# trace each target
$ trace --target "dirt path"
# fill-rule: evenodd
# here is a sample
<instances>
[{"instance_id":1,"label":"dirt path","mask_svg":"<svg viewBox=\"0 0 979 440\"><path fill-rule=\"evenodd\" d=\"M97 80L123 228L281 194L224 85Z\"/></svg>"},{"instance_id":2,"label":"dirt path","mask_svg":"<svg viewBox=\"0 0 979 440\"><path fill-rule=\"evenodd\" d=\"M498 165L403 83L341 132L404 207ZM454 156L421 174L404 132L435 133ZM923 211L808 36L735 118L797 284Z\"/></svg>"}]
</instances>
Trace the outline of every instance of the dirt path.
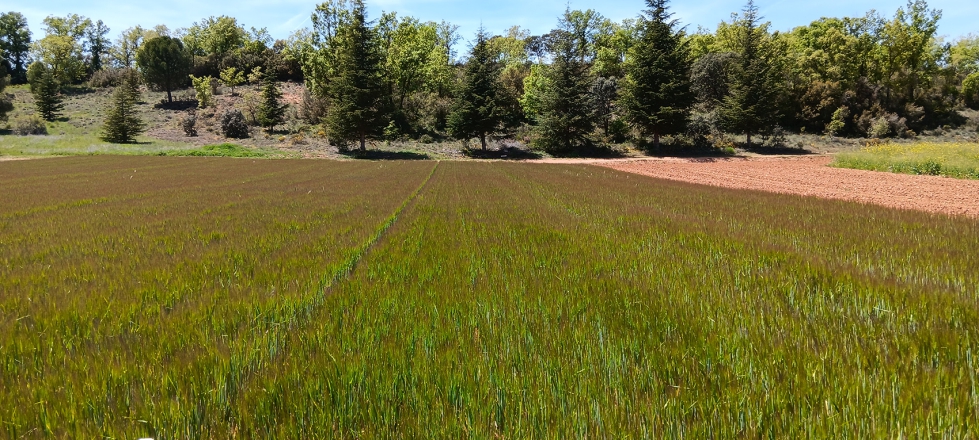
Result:
<instances>
[{"instance_id":1,"label":"dirt path","mask_svg":"<svg viewBox=\"0 0 979 440\"><path fill-rule=\"evenodd\" d=\"M626 160L577 162L598 165L618 170L661 178L730 188L757 190L872 203L889 207L979 217L979 181L929 176L920 176L834 168L827 166L832 160L831 156L811 157L739 158Z\"/></svg>"}]
</instances>

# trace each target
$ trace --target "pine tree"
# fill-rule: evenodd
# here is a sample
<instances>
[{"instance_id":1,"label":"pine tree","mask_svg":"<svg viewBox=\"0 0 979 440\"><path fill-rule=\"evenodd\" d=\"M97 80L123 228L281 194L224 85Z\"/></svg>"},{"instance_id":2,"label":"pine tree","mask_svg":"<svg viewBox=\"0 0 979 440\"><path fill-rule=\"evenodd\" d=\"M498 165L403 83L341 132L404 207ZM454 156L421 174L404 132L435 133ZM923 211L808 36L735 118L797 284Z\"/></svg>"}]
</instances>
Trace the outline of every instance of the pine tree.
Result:
<instances>
[{"instance_id":1,"label":"pine tree","mask_svg":"<svg viewBox=\"0 0 979 440\"><path fill-rule=\"evenodd\" d=\"M593 106L590 90L593 82L589 73L588 65L581 61L569 32L560 32L555 45L554 62L547 71L547 87L542 91L540 99L540 113L536 118L537 124L535 146L551 153L567 153L591 143L589 137L596 125L591 113Z\"/></svg>"},{"instance_id":2,"label":"pine tree","mask_svg":"<svg viewBox=\"0 0 979 440\"><path fill-rule=\"evenodd\" d=\"M676 28L677 22L667 10L668 0L645 0L649 8L646 17L640 18L638 40L630 53L631 61L627 66L627 81L625 82L622 103L627 113L628 120L644 135L653 135L654 146L659 147L661 135L677 134L685 130L691 107L696 99L690 85L690 71L691 65L688 48L683 39L683 33Z\"/></svg>"},{"instance_id":3,"label":"pine tree","mask_svg":"<svg viewBox=\"0 0 979 440\"><path fill-rule=\"evenodd\" d=\"M60 116L63 108L62 98L60 92L60 86L56 79L53 71L39 62L32 65L35 74L33 77L34 82L31 85L31 92L33 93L37 112L44 120L51 122Z\"/></svg>"},{"instance_id":4,"label":"pine tree","mask_svg":"<svg viewBox=\"0 0 979 440\"><path fill-rule=\"evenodd\" d=\"M135 72L127 76L123 84L115 89L110 106L106 111L106 117L101 138L104 142L119 143L133 143L138 135L144 131L145 125L138 115L136 106L139 99L139 94L137 86L138 82Z\"/></svg>"},{"instance_id":5,"label":"pine tree","mask_svg":"<svg viewBox=\"0 0 979 440\"><path fill-rule=\"evenodd\" d=\"M359 141L361 151L366 150L366 141L382 134L385 123L386 112L383 105L384 90L381 75L381 64L382 60L374 33L366 21L366 12L363 0L354 0L351 15L351 21L338 30L338 44L336 74L331 83L328 92L331 107L326 118L327 132L331 141L344 148L351 143Z\"/></svg>"},{"instance_id":6,"label":"pine tree","mask_svg":"<svg viewBox=\"0 0 979 440\"><path fill-rule=\"evenodd\" d=\"M477 34L477 39L465 67L465 74L462 86L459 92L448 120L448 128L451 135L459 139L467 139L475 136L480 139L482 149L486 150L487 145L486 138L501 122L501 114L498 103L499 85L499 68L489 47L487 35L484 29L480 29Z\"/></svg>"},{"instance_id":7,"label":"pine tree","mask_svg":"<svg viewBox=\"0 0 979 440\"><path fill-rule=\"evenodd\" d=\"M274 78L274 76L271 72L265 76L262 96L262 100L257 112L257 118L259 125L263 127L269 133L274 131L275 126L283 123L287 105L280 104L282 95Z\"/></svg>"},{"instance_id":8,"label":"pine tree","mask_svg":"<svg viewBox=\"0 0 979 440\"><path fill-rule=\"evenodd\" d=\"M733 67L728 94L719 107L719 114L722 125L728 131L746 135L746 144L750 149L752 135L772 126L778 115L778 104L777 100L779 89L772 64L763 53L763 30L759 25L758 9L753 0L749 0L738 22L740 53Z\"/></svg>"}]
</instances>

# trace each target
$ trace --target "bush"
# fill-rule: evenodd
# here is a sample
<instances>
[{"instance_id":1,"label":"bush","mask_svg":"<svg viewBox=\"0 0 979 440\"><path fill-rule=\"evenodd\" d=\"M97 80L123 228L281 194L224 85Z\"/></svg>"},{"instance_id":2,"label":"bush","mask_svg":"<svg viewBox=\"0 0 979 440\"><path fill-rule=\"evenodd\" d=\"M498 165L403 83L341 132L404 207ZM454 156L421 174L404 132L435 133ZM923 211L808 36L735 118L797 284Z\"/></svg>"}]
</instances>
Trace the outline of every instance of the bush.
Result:
<instances>
[{"instance_id":1,"label":"bush","mask_svg":"<svg viewBox=\"0 0 979 440\"><path fill-rule=\"evenodd\" d=\"M201 78L190 75L191 80L196 93L196 98L198 102L198 107L202 109L212 105L212 98L214 93L212 85L212 77L203 77Z\"/></svg>"},{"instance_id":2,"label":"bush","mask_svg":"<svg viewBox=\"0 0 979 440\"><path fill-rule=\"evenodd\" d=\"M237 108L223 113L221 120L221 125L222 131L225 137L239 139L249 137L249 130L243 114Z\"/></svg>"},{"instance_id":3,"label":"bush","mask_svg":"<svg viewBox=\"0 0 979 440\"><path fill-rule=\"evenodd\" d=\"M45 121L41 118L35 115L27 116L15 119L13 123L13 132L17 135L47 135L47 129Z\"/></svg>"},{"instance_id":4,"label":"bush","mask_svg":"<svg viewBox=\"0 0 979 440\"><path fill-rule=\"evenodd\" d=\"M185 133L189 137L194 137L198 135L198 132L196 126L197 118L195 114L190 114L181 120L180 123L181 127Z\"/></svg>"},{"instance_id":5,"label":"bush","mask_svg":"<svg viewBox=\"0 0 979 440\"><path fill-rule=\"evenodd\" d=\"M965 104L970 108L979 110L979 72L975 72L966 77L962 84L962 94Z\"/></svg>"},{"instance_id":6,"label":"bush","mask_svg":"<svg viewBox=\"0 0 979 440\"><path fill-rule=\"evenodd\" d=\"M94 72L89 81L89 86L93 88L103 88L116 87L121 85L126 81L127 77L132 69L105 69Z\"/></svg>"}]
</instances>

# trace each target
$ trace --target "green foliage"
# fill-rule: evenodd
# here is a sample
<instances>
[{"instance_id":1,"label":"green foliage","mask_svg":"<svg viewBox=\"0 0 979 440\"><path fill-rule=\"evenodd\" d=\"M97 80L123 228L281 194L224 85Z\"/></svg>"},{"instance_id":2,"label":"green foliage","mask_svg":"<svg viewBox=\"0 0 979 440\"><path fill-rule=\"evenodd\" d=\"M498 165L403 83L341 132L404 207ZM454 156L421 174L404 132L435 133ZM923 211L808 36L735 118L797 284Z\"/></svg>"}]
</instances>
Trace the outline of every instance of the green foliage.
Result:
<instances>
[{"instance_id":1,"label":"green foliage","mask_svg":"<svg viewBox=\"0 0 979 440\"><path fill-rule=\"evenodd\" d=\"M762 46L764 41L764 27L759 27L758 10L753 1L749 0L742 13L730 30L736 35L735 45L739 50L738 59L734 64L729 86L729 92L719 107L719 113L723 127L732 132L746 135L746 142L750 148L752 135L759 133L773 126L778 117L778 101L780 85L777 81L776 70L771 59L767 58Z\"/></svg>"},{"instance_id":2,"label":"green foliage","mask_svg":"<svg viewBox=\"0 0 979 440\"><path fill-rule=\"evenodd\" d=\"M247 123L244 116L240 110L236 109L232 109L224 112L222 115L221 123L222 132L226 138L243 139L249 137L250 135Z\"/></svg>"},{"instance_id":3,"label":"green foliage","mask_svg":"<svg viewBox=\"0 0 979 440\"><path fill-rule=\"evenodd\" d=\"M244 72L233 67L229 67L221 71L220 76L222 83L231 88L231 93L235 95L235 88L245 82Z\"/></svg>"},{"instance_id":4,"label":"green foliage","mask_svg":"<svg viewBox=\"0 0 979 440\"><path fill-rule=\"evenodd\" d=\"M52 72L58 82L63 85L73 84L84 79L89 70L85 60L87 55L85 51L86 36L93 25L91 19L75 14L71 14L65 17L49 16L43 20L46 35L43 39L35 41L32 45L32 58L46 65Z\"/></svg>"},{"instance_id":5,"label":"green foliage","mask_svg":"<svg viewBox=\"0 0 979 440\"><path fill-rule=\"evenodd\" d=\"M546 82L548 86L540 96L540 113L536 119L534 146L553 154L568 154L591 144L590 136L596 125L592 114L593 104L591 89L593 83L587 63L582 62L578 47L580 43L570 32L564 32L555 44L554 62L546 72L548 78Z\"/></svg>"},{"instance_id":6,"label":"green foliage","mask_svg":"<svg viewBox=\"0 0 979 440\"><path fill-rule=\"evenodd\" d=\"M39 62L34 62L28 72L33 81L30 86L34 99L37 113L45 120L51 122L59 117L63 108L63 100L61 94L61 88L56 78L53 70L48 68Z\"/></svg>"},{"instance_id":7,"label":"green foliage","mask_svg":"<svg viewBox=\"0 0 979 440\"><path fill-rule=\"evenodd\" d=\"M500 91L499 78L499 66L494 58L485 29L480 29L476 36L476 40L465 66L465 71L461 87L456 96L455 103L448 120L448 131L454 138L467 140L473 137L479 137L483 151L487 146L486 137L498 127L502 119L498 104Z\"/></svg>"},{"instance_id":8,"label":"green foliage","mask_svg":"<svg viewBox=\"0 0 979 440\"><path fill-rule=\"evenodd\" d=\"M354 0L349 11L350 20L339 28L334 40L336 44L335 75L328 86L327 91L331 106L325 121L329 138L332 143L343 150L351 144L359 141L360 149L365 151L367 139L375 139L383 134L383 129L387 124L388 109L385 108L384 81L382 75L382 60L374 30L369 27L366 18L366 9L362 0Z\"/></svg>"},{"instance_id":9,"label":"green foliage","mask_svg":"<svg viewBox=\"0 0 979 440\"><path fill-rule=\"evenodd\" d=\"M117 39L115 44L109 48L109 55L113 65L122 68L132 68L136 67L136 56L140 47L144 41L160 36L154 32L143 28L137 25L137 26L124 30Z\"/></svg>"},{"instance_id":10,"label":"green foliage","mask_svg":"<svg viewBox=\"0 0 979 440\"><path fill-rule=\"evenodd\" d=\"M646 0L650 9L647 16L639 19L637 40L629 54L629 62L626 66L627 78L623 88L622 104L628 119L643 136L653 135L654 145L658 148L661 136L682 133L685 129L695 97L690 84L691 63L688 50L683 40L683 33L677 27L677 23L667 9L667 0Z\"/></svg>"},{"instance_id":11,"label":"green foliage","mask_svg":"<svg viewBox=\"0 0 979 440\"><path fill-rule=\"evenodd\" d=\"M222 55L243 48L250 40L247 31L237 23L237 18L225 16L213 17L213 16L192 24L186 31L183 37L183 44L192 55L201 56L212 54Z\"/></svg>"},{"instance_id":12,"label":"green foliage","mask_svg":"<svg viewBox=\"0 0 979 440\"><path fill-rule=\"evenodd\" d=\"M7 121L8 113L14 109L14 106L12 101L4 92L10 80L10 77L6 75L3 66L0 66L0 121Z\"/></svg>"},{"instance_id":13,"label":"green foliage","mask_svg":"<svg viewBox=\"0 0 979 440\"><path fill-rule=\"evenodd\" d=\"M966 105L973 109L979 110L979 72L976 72L969 75L963 80L961 94Z\"/></svg>"},{"instance_id":14,"label":"green foliage","mask_svg":"<svg viewBox=\"0 0 979 440\"><path fill-rule=\"evenodd\" d=\"M411 17L399 18L394 14L384 14L375 28L378 48L383 58L383 75L385 86L386 107L392 109L394 122L403 133L415 131L417 123L425 110L421 104L429 96L449 88L453 73L450 66L450 55L440 38L439 25L434 22L423 23Z\"/></svg>"},{"instance_id":15,"label":"green foliage","mask_svg":"<svg viewBox=\"0 0 979 440\"><path fill-rule=\"evenodd\" d=\"M550 66L542 64L534 64L531 67L530 73L523 79L524 92L520 99L520 104L526 116L529 120L534 121L543 113L543 97L547 90L551 89L549 70L550 72Z\"/></svg>"},{"instance_id":16,"label":"green foliage","mask_svg":"<svg viewBox=\"0 0 979 440\"><path fill-rule=\"evenodd\" d=\"M979 72L979 35L975 34L970 35L960 38L951 46L949 56L951 64L958 70L963 73L968 74Z\"/></svg>"},{"instance_id":17,"label":"green foliage","mask_svg":"<svg viewBox=\"0 0 979 440\"><path fill-rule=\"evenodd\" d=\"M737 58L736 54L729 52L717 53L711 52L699 57L691 66L690 86L700 102L708 109L712 110L720 105L729 92L729 81L732 67Z\"/></svg>"},{"instance_id":18,"label":"green foliage","mask_svg":"<svg viewBox=\"0 0 979 440\"><path fill-rule=\"evenodd\" d=\"M0 54L4 54L0 64L11 76L13 84L22 84L27 82L26 71L30 57L31 35L26 17L17 11L7 13L0 13Z\"/></svg>"},{"instance_id":19,"label":"green foliage","mask_svg":"<svg viewBox=\"0 0 979 440\"><path fill-rule=\"evenodd\" d=\"M113 93L111 105L105 111L106 116L102 130L101 139L106 142L125 144L136 142L136 137L145 131L145 124L139 116L137 106L139 99L138 85L139 79L135 71L129 71L122 85L117 87Z\"/></svg>"},{"instance_id":20,"label":"green foliage","mask_svg":"<svg viewBox=\"0 0 979 440\"><path fill-rule=\"evenodd\" d=\"M848 108L844 106L837 109L833 114L831 122L827 125L825 130L826 134L833 136L837 136L843 133L846 127L846 122L850 116Z\"/></svg>"},{"instance_id":21,"label":"green foliage","mask_svg":"<svg viewBox=\"0 0 979 440\"><path fill-rule=\"evenodd\" d=\"M268 74L265 79L262 94L262 99L256 113L256 118L259 125L265 128L268 133L272 133L276 125L281 125L285 119L285 115L288 105L281 104L282 94L272 74Z\"/></svg>"},{"instance_id":22,"label":"green foliage","mask_svg":"<svg viewBox=\"0 0 979 440\"><path fill-rule=\"evenodd\" d=\"M88 51L88 73L90 74L101 70L105 67L105 61L108 61L110 53L111 41L106 37L110 30L100 19L88 27L85 32L85 46Z\"/></svg>"},{"instance_id":23,"label":"green foliage","mask_svg":"<svg viewBox=\"0 0 979 440\"><path fill-rule=\"evenodd\" d=\"M172 91L185 83L191 63L191 59L180 40L166 36L160 36L147 40L138 50L136 58L137 64L142 72L147 83L167 92L167 102L172 102Z\"/></svg>"},{"instance_id":24,"label":"green foliage","mask_svg":"<svg viewBox=\"0 0 979 440\"><path fill-rule=\"evenodd\" d=\"M198 108L202 109L211 106L213 98L212 78L210 76L199 78L193 75L189 75L194 89L196 94L196 98L198 102Z\"/></svg>"}]
</instances>

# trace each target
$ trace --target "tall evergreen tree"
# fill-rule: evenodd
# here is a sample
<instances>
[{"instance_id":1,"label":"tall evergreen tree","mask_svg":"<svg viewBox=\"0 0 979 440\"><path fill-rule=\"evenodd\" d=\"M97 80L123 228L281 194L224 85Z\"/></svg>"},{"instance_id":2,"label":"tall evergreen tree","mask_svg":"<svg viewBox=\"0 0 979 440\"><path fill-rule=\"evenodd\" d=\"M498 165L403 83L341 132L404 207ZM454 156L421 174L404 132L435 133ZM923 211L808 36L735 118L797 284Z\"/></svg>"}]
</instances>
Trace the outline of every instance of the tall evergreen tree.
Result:
<instances>
[{"instance_id":1,"label":"tall evergreen tree","mask_svg":"<svg viewBox=\"0 0 979 440\"><path fill-rule=\"evenodd\" d=\"M259 106L256 117L260 126L262 126L269 133L274 131L275 126L283 123L287 105L281 104L282 94L278 87L271 69L265 76L262 96L262 100Z\"/></svg>"},{"instance_id":2,"label":"tall evergreen tree","mask_svg":"<svg viewBox=\"0 0 979 440\"><path fill-rule=\"evenodd\" d=\"M684 41L682 30L677 29L677 22L667 10L668 0L645 0L649 8L645 17L641 17L638 26L639 36L630 54L631 62L626 66L627 74L622 100L628 119L644 136L652 134L654 145L659 147L661 135L675 134L685 130L691 107L696 99L690 85L690 71L691 65L688 48Z\"/></svg>"},{"instance_id":3,"label":"tall evergreen tree","mask_svg":"<svg viewBox=\"0 0 979 440\"><path fill-rule=\"evenodd\" d=\"M776 79L774 66L764 52L763 42L764 31L759 25L758 9L753 0L749 0L736 24L739 50L738 59L734 64L731 75L728 94L719 107L719 114L722 125L728 131L746 135L746 143L750 148L752 136L772 126L778 117L778 103L779 85Z\"/></svg>"},{"instance_id":4,"label":"tall evergreen tree","mask_svg":"<svg viewBox=\"0 0 979 440\"><path fill-rule=\"evenodd\" d=\"M484 29L480 29L477 34L477 39L465 67L465 72L462 86L457 96L448 120L448 128L451 135L460 139L467 139L475 136L480 139L482 149L485 150L487 146L486 137L501 123L501 112L499 108L499 66L493 58L493 54L488 43L488 39Z\"/></svg>"},{"instance_id":5,"label":"tall evergreen tree","mask_svg":"<svg viewBox=\"0 0 979 440\"><path fill-rule=\"evenodd\" d=\"M361 151L366 150L366 141L377 137L382 134L387 114L384 107L384 84L381 75L382 59L375 36L374 30L369 27L366 21L366 10L363 0L352 0L351 21L338 30L336 62L336 75L332 80L328 89L330 108L325 121L329 138L343 148L353 142L359 142Z\"/></svg>"},{"instance_id":6,"label":"tall evergreen tree","mask_svg":"<svg viewBox=\"0 0 979 440\"><path fill-rule=\"evenodd\" d=\"M39 115L46 121L53 121L60 116L63 108L62 97L60 93L60 85L55 77L54 71L38 61L31 65L30 71L32 71L30 88L34 97L36 109Z\"/></svg>"},{"instance_id":7,"label":"tall evergreen tree","mask_svg":"<svg viewBox=\"0 0 979 440\"><path fill-rule=\"evenodd\" d=\"M589 137L596 126L592 113L593 103L591 88L593 81L589 72L589 66L581 60L570 31L558 31L554 44L553 63L546 72L547 86L541 91L540 102L540 114L536 117L537 129L536 146L552 153L567 153L591 143Z\"/></svg>"},{"instance_id":8,"label":"tall evergreen tree","mask_svg":"<svg viewBox=\"0 0 979 440\"><path fill-rule=\"evenodd\" d=\"M145 130L145 123L139 118L136 106L139 100L138 81L135 71L130 71L126 76L124 83L116 88L113 94L112 101L106 112L101 139L107 142L118 143L134 143L137 136Z\"/></svg>"}]
</instances>

